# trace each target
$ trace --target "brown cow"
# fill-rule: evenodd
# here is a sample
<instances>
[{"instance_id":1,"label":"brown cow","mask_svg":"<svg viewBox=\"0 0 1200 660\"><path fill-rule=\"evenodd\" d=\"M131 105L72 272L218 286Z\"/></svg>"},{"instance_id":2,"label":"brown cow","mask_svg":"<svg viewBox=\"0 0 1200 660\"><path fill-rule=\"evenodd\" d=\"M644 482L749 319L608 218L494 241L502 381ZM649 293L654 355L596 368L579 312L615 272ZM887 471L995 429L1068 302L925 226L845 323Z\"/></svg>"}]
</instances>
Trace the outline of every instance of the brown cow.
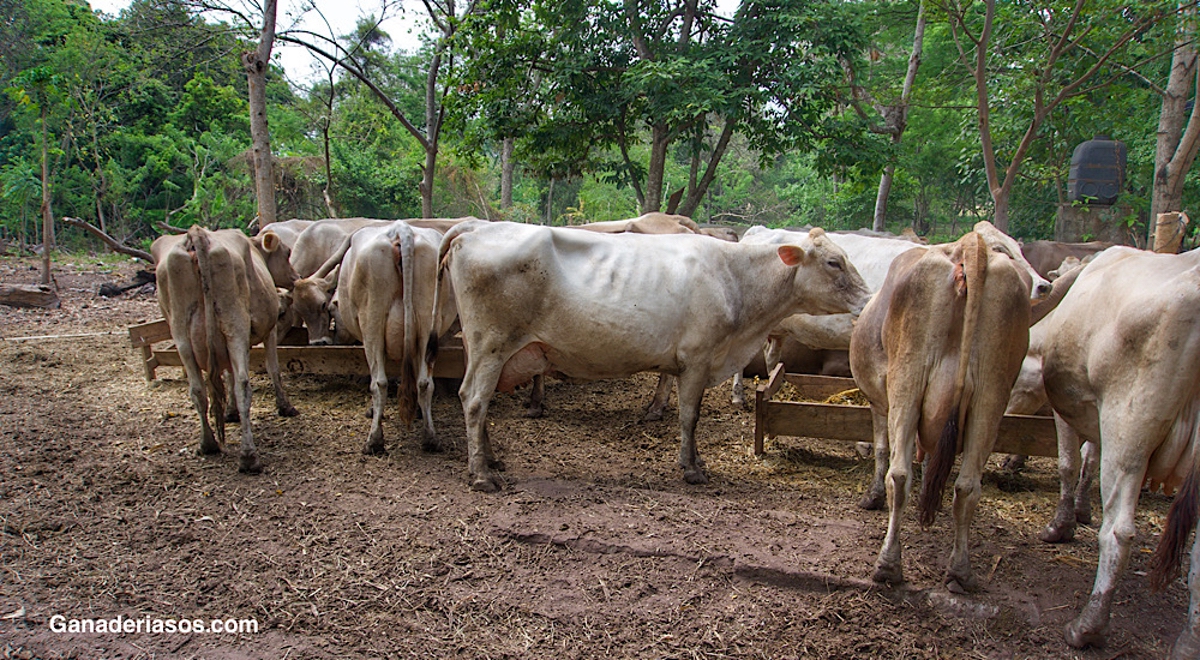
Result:
<instances>
[{"instance_id":1,"label":"brown cow","mask_svg":"<svg viewBox=\"0 0 1200 660\"><path fill-rule=\"evenodd\" d=\"M159 305L170 326L189 384L189 393L201 420L200 454L220 453L225 437L225 397L223 372L230 371L234 379L233 393L242 427L240 471L257 474L263 468L251 432L250 414L249 351L253 344L264 342L267 365L275 390L277 411L284 417L298 414L282 389L276 350L275 326L279 316L280 299L276 287L290 287L296 278L288 259L288 250L271 231L251 239L237 230L211 231L193 226L186 235L161 236L150 248L156 263ZM207 386L211 390L216 438L209 423L204 371L208 373Z\"/></svg>"},{"instance_id":2,"label":"brown cow","mask_svg":"<svg viewBox=\"0 0 1200 660\"><path fill-rule=\"evenodd\" d=\"M890 515L887 533L876 562L875 581L895 584L903 582L899 528L911 481L910 473L916 447L931 455L919 503L923 525L930 525L941 505L942 493L957 451L962 450L963 460L954 488L955 535L945 581L952 591L971 591L977 587L968 558L968 530L981 493L980 475L994 444L1003 413L1027 349L1030 314L1031 277L1010 253L992 251L985 233L971 232L953 244L914 249L895 258L883 286L864 310L853 332L850 351L851 365L857 383L870 402L874 422L876 456L891 453L885 483Z\"/></svg>"},{"instance_id":3,"label":"brown cow","mask_svg":"<svg viewBox=\"0 0 1200 660\"><path fill-rule=\"evenodd\" d=\"M1072 243L1042 240L1029 242L1021 244L1021 251L1027 260L1042 277L1050 278L1051 271L1058 269L1066 258L1073 257L1081 261L1087 257L1114 245L1113 243L1098 241L1082 243Z\"/></svg>"}]
</instances>

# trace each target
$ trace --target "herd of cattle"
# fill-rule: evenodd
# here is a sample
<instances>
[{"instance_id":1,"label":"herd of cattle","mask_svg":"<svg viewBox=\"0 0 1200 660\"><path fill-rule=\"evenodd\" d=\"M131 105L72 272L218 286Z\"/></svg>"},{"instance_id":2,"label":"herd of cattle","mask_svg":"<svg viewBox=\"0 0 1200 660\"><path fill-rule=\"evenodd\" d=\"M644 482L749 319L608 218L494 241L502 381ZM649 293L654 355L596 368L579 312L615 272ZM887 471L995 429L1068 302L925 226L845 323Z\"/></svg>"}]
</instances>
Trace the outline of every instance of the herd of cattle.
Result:
<instances>
[{"instance_id":1,"label":"herd of cattle","mask_svg":"<svg viewBox=\"0 0 1200 660\"><path fill-rule=\"evenodd\" d=\"M399 415L409 425L421 410L423 448L439 449L431 412L432 370L440 342L460 331L467 361L460 392L466 424L470 486L489 493L502 487L485 420L492 395L533 381L529 414L541 414L543 374L588 379L622 377L647 370L662 374L647 416L660 416L677 381L681 468L688 483L708 482L694 436L703 392L733 376L738 401L742 369L765 350L769 362L800 354L831 369L849 369L872 406L876 474L860 506L890 509L887 530L873 578L888 585L903 582L899 533L914 461L925 461L917 507L924 526L937 515L956 455L963 455L953 489L954 538L945 580L952 592L977 590L968 555L968 530L981 493L981 475L1004 414L1054 411L1059 441L1060 502L1041 538L1052 543L1072 538L1076 523L1091 521L1087 492L1098 462L1102 506L1098 570L1090 599L1064 633L1072 647L1103 644L1116 585L1130 557L1136 504L1144 484L1178 492L1152 563L1151 582L1158 588L1175 579L1200 509L1200 250L1173 256L1098 244L1019 243L984 221L954 243L931 246L893 235L751 228L740 237L728 229L703 229L682 216L651 214L632 220L559 228L472 219L389 221L359 219L275 222L252 239L235 230L192 229L154 242L160 306L171 327L201 422L201 453L220 452L225 418L241 417L241 471L262 470L249 422L248 348L263 341L280 415L297 414L280 385L276 338L302 320L313 344L361 342L371 371L372 421L363 452L382 453L388 360L400 362ZM1189 621L1172 648L1172 657L1200 657L1200 538L1191 553ZM224 371L233 374L227 415Z\"/></svg>"}]
</instances>

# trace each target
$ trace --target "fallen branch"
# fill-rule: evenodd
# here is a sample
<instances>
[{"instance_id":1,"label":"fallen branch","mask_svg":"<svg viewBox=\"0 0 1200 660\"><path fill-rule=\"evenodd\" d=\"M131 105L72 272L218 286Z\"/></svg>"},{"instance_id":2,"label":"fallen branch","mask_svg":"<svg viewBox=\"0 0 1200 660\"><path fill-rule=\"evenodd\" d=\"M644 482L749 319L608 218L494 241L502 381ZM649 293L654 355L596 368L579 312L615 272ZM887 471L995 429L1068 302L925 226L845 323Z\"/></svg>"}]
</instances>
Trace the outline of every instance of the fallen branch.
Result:
<instances>
[{"instance_id":1,"label":"fallen branch","mask_svg":"<svg viewBox=\"0 0 1200 660\"><path fill-rule=\"evenodd\" d=\"M62 220L68 224L87 230L99 238L114 251L123 254L139 258L149 263L153 263L153 258L148 252L127 246L106 233L102 230L83 220L76 218L63 216Z\"/></svg>"},{"instance_id":2,"label":"fallen branch","mask_svg":"<svg viewBox=\"0 0 1200 660\"><path fill-rule=\"evenodd\" d=\"M183 234L187 233L188 229L174 226L164 221L160 221L154 224L158 228L168 233L179 234Z\"/></svg>"}]
</instances>

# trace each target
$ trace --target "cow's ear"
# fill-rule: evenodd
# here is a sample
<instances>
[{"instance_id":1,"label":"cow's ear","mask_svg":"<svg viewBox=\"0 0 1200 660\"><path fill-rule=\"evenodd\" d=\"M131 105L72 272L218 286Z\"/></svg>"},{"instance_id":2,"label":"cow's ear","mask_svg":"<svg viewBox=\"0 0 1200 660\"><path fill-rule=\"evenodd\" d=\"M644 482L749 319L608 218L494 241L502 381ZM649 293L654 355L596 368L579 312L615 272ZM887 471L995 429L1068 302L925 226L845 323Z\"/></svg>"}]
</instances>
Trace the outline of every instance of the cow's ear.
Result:
<instances>
[{"instance_id":1,"label":"cow's ear","mask_svg":"<svg viewBox=\"0 0 1200 660\"><path fill-rule=\"evenodd\" d=\"M798 246L792 245L783 245L778 248L777 252L781 260L789 267L795 267L802 263L806 256L804 249Z\"/></svg>"},{"instance_id":2,"label":"cow's ear","mask_svg":"<svg viewBox=\"0 0 1200 660\"><path fill-rule=\"evenodd\" d=\"M336 286L338 279L340 267L340 263L338 266L334 267L328 275L322 279L322 286L326 291L330 291Z\"/></svg>"},{"instance_id":3,"label":"cow's ear","mask_svg":"<svg viewBox=\"0 0 1200 660\"><path fill-rule=\"evenodd\" d=\"M281 244L281 240L277 234L272 231L267 231L260 236L262 248L266 253L274 252Z\"/></svg>"}]
</instances>

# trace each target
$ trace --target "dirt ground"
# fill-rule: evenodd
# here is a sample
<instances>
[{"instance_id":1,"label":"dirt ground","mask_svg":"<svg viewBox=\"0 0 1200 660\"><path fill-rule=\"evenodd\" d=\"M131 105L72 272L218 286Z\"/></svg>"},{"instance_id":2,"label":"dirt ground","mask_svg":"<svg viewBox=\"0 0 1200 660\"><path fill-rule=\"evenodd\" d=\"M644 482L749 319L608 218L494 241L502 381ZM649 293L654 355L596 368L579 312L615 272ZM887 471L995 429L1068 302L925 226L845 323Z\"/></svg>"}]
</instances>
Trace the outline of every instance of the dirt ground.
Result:
<instances>
[{"instance_id":1,"label":"dirt ground","mask_svg":"<svg viewBox=\"0 0 1200 660\"><path fill-rule=\"evenodd\" d=\"M1064 645L1061 628L1082 607L1093 581L1097 551L1095 528L1082 528L1075 543L1051 547L1034 537L1053 511L1058 484L1052 459L1036 459L1018 476L991 471L971 534L973 566L986 589L970 597L952 596L940 585L951 537L948 512L923 531L910 510L904 530L906 587L875 587L869 577L886 525L885 514L855 508L872 468L849 443L797 438L769 440L765 459L752 457L753 414L730 405L725 387L706 395L698 435L712 483L687 486L677 465L677 421L640 422L655 381L646 374L624 381L549 383L546 418L523 418L523 393L497 396L489 415L496 452L506 464L507 487L498 494L471 493L466 482L464 426L458 396L442 393L435 402L435 422L452 449L429 455L392 419L386 425L388 455L363 457L368 389L353 377L284 376L299 418L277 417L266 376L255 376L252 425L267 469L257 477L238 474L236 456L197 457L198 426L181 369L160 367L158 381L148 387L124 329L159 316L152 286L110 300L96 295L101 282L127 282L138 265L80 256L56 264L61 310L0 309L0 651L4 658L743 658L1161 658L1184 623L1188 598L1182 580L1157 595L1150 593L1143 571L1170 501L1161 495L1143 496L1133 560L1117 595L1107 648L1078 652ZM66 634L50 630L55 614L71 619L255 619L260 630L244 634ZM0 258L0 282L36 282L33 261Z\"/></svg>"}]
</instances>

